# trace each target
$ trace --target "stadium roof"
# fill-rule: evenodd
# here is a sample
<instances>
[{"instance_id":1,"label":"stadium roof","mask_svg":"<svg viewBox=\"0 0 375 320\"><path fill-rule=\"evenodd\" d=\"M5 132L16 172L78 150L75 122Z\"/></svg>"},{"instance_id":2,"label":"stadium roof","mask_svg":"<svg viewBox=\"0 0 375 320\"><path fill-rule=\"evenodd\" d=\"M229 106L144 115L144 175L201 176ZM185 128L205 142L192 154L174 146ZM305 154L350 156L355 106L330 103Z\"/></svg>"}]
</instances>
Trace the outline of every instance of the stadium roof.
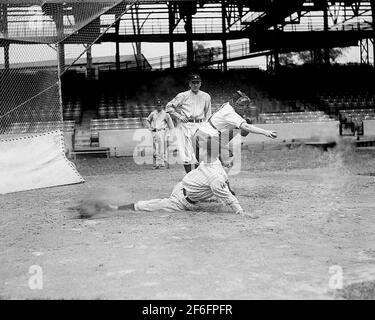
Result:
<instances>
[{"instance_id":1,"label":"stadium roof","mask_svg":"<svg viewBox=\"0 0 375 320\"><path fill-rule=\"evenodd\" d=\"M126 4L129 4L137 2L141 4L144 3L159 3L176 2L174 3L183 2L210 3L221 3L221 0L156 0L93 0L10 0L6 1L0 0L0 3L14 5L26 5L30 4L41 5L47 3L67 3L65 4L74 3L100 3L98 2L106 3L118 3L122 2ZM280 6L282 3L285 7L287 1L283 0L238 0L233 2L244 6L259 7L268 8L271 4ZM370 0L347 0L337 1L315 0L307 0L304 2L314 4L320 4L325 2L336 3L334 2L343 3L346 5L363 2L367 2Z\"/></svg>"},{"instance_id":2,"label":"stadium roof","mask_svg":"<svg viewBox=\"0 0 375 320\"><path fill-rule=\"evenodd\" d=\"M119 2L131 3L136 1L128 0L9 0L7 1L0 1L0 3L4 3L13 5L13 4L17 5L18 4L30 4L41 5L47 3L68 3L66 4L73 3L91 3L106 2L110 3ZM154 0L141 0L137 2L146 2L144 3L151 2L157 2Z\"/></svg>"},{"instance_id":3,"label":"stadium roof","mask_svg":"<svg viewBox=\"0 0 375 320\"><path fill-rule=\"evenodd\" d=\"M0 22L0 37L10 42L21 41L39 43L58 43L71 44L110 42L122 43L147 42L161 42L165 43L186 42L188 47L192 49L192 41L222 41L238 39L249 39L251 53L273 50L281 52L307 50L326 48L356 46L361 39L374 39L374 1L356 0L331 1L323 0L234 0L230 1L208 0L142 0L136 1L126 0L122 1L116 0L15 0L0 2L9 5L5 10L6 22L2 28ZM61 6L44 6L45 4L64 4L61 11ZM189 31L186 25L191 19Z\"/></svg>"}]
</instances>

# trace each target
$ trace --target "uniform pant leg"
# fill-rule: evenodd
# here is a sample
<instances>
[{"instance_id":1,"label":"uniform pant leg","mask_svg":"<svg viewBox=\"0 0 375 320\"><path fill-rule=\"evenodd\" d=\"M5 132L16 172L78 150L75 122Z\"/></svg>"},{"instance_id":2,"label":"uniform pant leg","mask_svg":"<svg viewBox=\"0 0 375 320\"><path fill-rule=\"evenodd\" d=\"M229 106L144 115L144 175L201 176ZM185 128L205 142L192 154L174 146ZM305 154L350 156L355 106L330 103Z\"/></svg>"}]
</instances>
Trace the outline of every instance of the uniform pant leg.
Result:
<instances>
[{"instance_id":1,"label":"uniform pant leg","mask_svg":"<svg viewBox=\"0 0 375 320\"><path fill-rule=\"evenodd\" d=\"M165 130L161 130L157 132L157 146L158 144L157 153L156 164L159 165L164 165L166 157L165 156Z\"/></svg>"},{"instance_id":2,"label":"uniform pant leg","mask_svg":"<svg viewBox=\"0 0 375 320\"><path fill-rule=\"evenodd\" d=\"M154 135L155 153L155 163L157 166L160 165L160 142L159 133L157 130Z\"/></svg>"},{"instance_id":3,"label":"uniform pant leg","mask_svg":"<svg viewBox=\"0 0 375 320\"><path fill-rule=\"evenodd\" d=\"M185 129L184 124L181 123L177 125L177 126L175 129L175 133L177 140L177 144L178 148L179 156L182 162L187 163L189 163L189 159L186 155L185 149L185 145L186 127Z\"/></svg>"},{"instance_id":4,"label":"uniform pant leg","mask_svg":"<svg viewBox=\"0 0 375 320\"><path fill-rule=\"evenodd\" d=\"M169 198L166 198L162 199L155 199L144 201L139 201L135 203L135 211L146 211L150 212L155 211L161 211L172 212L181 211L183 210L179 209L177 205Z\"/></svg>"},{"instance_id":5,"label":"uniform pant leg","mask_svg":"<svg viewBox=\"0 0 375 320\"><path fill-rule=\"evenodd\" d=\"M178 143L178 147L180 155L181 160L186 164L193 164L197 162L195 158L195 156L192 142L191 138L194 132L193 133L194 130L191 123L180 123L176 128L176 134Z\"/></svg>"},{"instance_id":6,"label":"uniform pant leg","mask_svg":"<svg viewBox=\"0 0 375 320\"><path fill-rule=\"evenodd\" d=\"M157 133L155 132L152 133L153 143L153 159L154 165L157 165L157 153L158 147L157 142L158 144L157 139Z\"/></svg>"},{"instance_id":7,"label":"uniform pant leg","mask_svg":"<svg viewBox=\"0 0 375 320\"><path fill-rule=\"evenodd\" d=\"M200 155L199 144L199 140L197 134L196 134L199 128L200 124L197 123L192 129L193 129L191 133L191 141L195 155L197 165L199 165L200 161Z\"/></svg>"},{"instance_id":8,"label":"uniform pant leg","mask_svg":"<svg viewBox=\"0 0 375 320\"><path fill-rule=\"evenodd\" d=\"M154 199L146 201L139 201L135 203L135 211L148 211L150 212L155 211L178 212L179 211L190 210L192 206L188 203L186 201L182 191L182 184L180 181L174 188L170 197L161 199Z\"/></svg>"},{"instance_id":9,"label":"uniform pant leg","mask_svg":"<svg viewBox=\"0 0 375 320\"><path fill-rule=\"evenodd\" d=\"M199 164L199 151L197 141L195 135L195 134L199 128L200 124L201 123L189 123L189 137L187 143L188 143L192 161L190 162L192 163Z\"/></svg>"}]
</instances>

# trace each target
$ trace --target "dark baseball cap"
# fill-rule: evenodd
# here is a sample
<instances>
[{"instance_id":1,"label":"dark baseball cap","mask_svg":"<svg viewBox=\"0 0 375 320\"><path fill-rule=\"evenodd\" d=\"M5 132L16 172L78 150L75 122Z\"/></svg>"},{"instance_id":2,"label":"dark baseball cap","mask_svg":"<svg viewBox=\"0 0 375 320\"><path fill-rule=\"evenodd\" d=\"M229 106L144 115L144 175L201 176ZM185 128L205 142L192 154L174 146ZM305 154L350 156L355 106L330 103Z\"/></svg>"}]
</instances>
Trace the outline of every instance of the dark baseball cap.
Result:
<instances>
[{"instance_id":1,"label":"dark baseball cap","mask_svg":"<svg viewBox=\"0 0 375 320\"><path fill-rule=\"evenodd\" d=\"M233 94L232 99L233 103L236 105L246 107L250 105L251 101L249 97L246 94L239 90L238 90Z\"/></svg>"},{"instance_id":2,"label":"dark baseball cap","mask_svg":"<svg viewBox=\"0 0 375 320\"><path fill-rule=\"evenodd\" d=\"M156 105L162 105L162 103L161 99L156 99L155 102Z\"/></svg>"},{"instance_id":3,"label":"dark baseball cap","mask_svg":"<svg viewBox=\"0 0 375 320\"><path fill-rule=\"evenodd\" d=\"M239 90L237 90L234 94L234 98L237 99L242 98L240 97L244 98L248 98L248 96L241 91Z\"/></svg>"},{"instance_id":4,"label":"dark baseball cap","mask_svg":"<svg viewBox=\"0 0 375 320\"><path fill-rule=\"evenodd\" d=\"M189 81L201 81L201 77L199 75L195 74L191 74L189 77Z\"/></svg>"}]
</instances>

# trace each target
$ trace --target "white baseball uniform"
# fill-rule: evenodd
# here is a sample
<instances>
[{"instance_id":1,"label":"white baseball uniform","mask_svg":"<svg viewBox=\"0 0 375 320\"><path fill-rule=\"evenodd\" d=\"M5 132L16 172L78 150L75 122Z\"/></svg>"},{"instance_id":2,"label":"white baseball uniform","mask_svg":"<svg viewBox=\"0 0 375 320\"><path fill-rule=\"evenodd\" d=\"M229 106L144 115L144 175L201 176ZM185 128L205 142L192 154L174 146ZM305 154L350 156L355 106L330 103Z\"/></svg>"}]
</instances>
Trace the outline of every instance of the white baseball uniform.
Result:
<instances>
[{"instance_id":1,"label":"white baseball uniform","mask_svg":"<svg viewBox=\"0 0 375 320\"><path fill-rule=\"evenodd\" d=\"M190 121L186 123L178 121L175 132L177 139L180 158L186 164L192 164L197 163L194 153L194 149L192 141L192 136L202 123L208 119L211 115L211 98L209 94L199 90L196 94L192 90L188 90L179 94L166 105L166 111L178 118L178 116L184 116Z\"/></svg>"},{"instance_id":2,"label":"white baseball uniform","mask_svg":"<svg viewBox=\"0 0 375 320\"><path fill-rule=\"evenodd\" d=\"M199 141L199 151L201 159L208 162L214 161L218 158L220 154L224 155L224 148L226 151L229 157L230 153L228 144L229 140L224 142L221 138L221 134L240 127L242 123L247 121L237 114L233 107L229 103L225 103L217 109L207 121L201 125L192 138Z\"/></svg>"},{"instance_id":3,"label":"white baseball uniform","mask_svg":"<svg viewBox=\"0 0 375 320\"><path fill-rule=\"evenodd\" d=\"M156 109L150 113L147 119L150 125L150 129L152 130L153 140L153 148L157 167L158 166L164 166L166 159L166 129L173 129L174 127L172 120L169 114L162 110L159 113Z\"/></svg>"},{"instance_id":4,"label":"white baseball uniform","mask_svg":"<svg viewBox=\"0 0 375 320\"><path fill-rule=\"evenodd\" d=\"M205 133L211 136L219 136L219 132L229 131L230 129L240 128L241 124L245 122L246 124L246 120L241 117L241 116L237 114L233 107L227 102L217 109L208 120L208 122L202 124L199 129Z\"/></svg>"},{"instance_id":5,"label":"white baseball uniform","mask_svg":"<svg viewBox=\"0 0 375 320\"><path fill-rule=\"evenodd\" d=\"M225 205L228 205L234 212L239 213L242 209L237 198L230 192L228 185L228 177L219 160L217 160L212 163L206 163L202 162L199 167L188 173L174 188L169 198L148 200L149 201L139 201L135 203L134 207L136 211L157 211L161 210L169 212L189 210L195 210L198 202L206 200L210 198L214 195Z\"/></svg>"}]
</instances>

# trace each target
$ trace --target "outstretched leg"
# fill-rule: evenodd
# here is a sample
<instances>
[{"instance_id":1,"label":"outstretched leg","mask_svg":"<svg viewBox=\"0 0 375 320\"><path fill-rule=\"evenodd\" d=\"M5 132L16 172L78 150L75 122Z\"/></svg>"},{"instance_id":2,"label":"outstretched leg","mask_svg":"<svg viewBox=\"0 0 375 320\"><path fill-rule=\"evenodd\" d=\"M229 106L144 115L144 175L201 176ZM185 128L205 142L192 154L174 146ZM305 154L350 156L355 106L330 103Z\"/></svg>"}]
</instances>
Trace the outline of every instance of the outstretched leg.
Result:
<instances>
[{"instance_id":1,"label":"outstretched leg","mask_svg":"<svg viewBox=\"0 0 375 320\"><path fill-rule=\"evenodd\" d=\"M155 199L122 205L115 205L106 203L102 201L94 200L90 201L86 201L82 203L74 209L78 212L80 218L84 219L97 218L107 218L113 216L115 212L120 211L145 211L149 212L156 211L161 211L172 212L181 211L185 209L178 199L175 197L171 197L169 198L159 199Z\"/></svg>"}]
</instances>

